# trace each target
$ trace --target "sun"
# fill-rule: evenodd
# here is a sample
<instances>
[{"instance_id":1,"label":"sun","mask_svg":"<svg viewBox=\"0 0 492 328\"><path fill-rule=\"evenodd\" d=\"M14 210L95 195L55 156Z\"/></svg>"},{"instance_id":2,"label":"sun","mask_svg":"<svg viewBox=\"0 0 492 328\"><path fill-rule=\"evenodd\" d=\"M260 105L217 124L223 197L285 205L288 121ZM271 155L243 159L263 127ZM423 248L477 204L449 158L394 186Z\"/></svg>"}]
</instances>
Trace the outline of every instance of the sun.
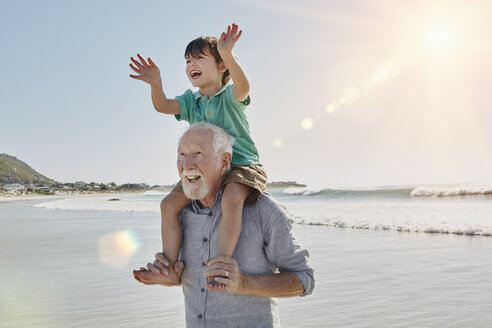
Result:
<instances>
[{"instance_id":1,"label":"sun","mask_svg":"<svg viewBox=\"0 0 492 328\"><path fill-rule=\"evenodd\" d=\"M429 28L426 35L427 43L430 48L436 50L444 50L450 47L452 39L452 33L450 28L444 25L436 25Z\"/></svg>"}]
</instances>

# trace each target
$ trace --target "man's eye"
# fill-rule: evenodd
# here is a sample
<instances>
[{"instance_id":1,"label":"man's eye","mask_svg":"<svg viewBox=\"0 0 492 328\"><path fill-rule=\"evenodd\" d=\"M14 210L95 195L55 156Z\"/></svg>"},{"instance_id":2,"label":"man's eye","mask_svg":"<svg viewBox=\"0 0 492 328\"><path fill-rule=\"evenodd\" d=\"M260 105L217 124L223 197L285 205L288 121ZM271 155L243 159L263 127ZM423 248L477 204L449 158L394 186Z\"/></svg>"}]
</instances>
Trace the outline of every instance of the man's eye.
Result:
<instances>
[{"instance_id":1,"label":"man's eye","mask_svg":"<svg viewBox=\"0 0 492 328\"><path fill-rule=\"evenodd\" d=\"M186 60L186 64L189 64L190 62L190 60Z\"/></svg>"},{"instance_id":2,"label":"man's eye","mask_svg":"<svg viewBox=\"0 0 492 328\"><path fill-rule=\"evenodd\" d=\"M195 153L195 156L201 156L204 154L202 152L198 151Z\"/></svg>"}]
</instances>

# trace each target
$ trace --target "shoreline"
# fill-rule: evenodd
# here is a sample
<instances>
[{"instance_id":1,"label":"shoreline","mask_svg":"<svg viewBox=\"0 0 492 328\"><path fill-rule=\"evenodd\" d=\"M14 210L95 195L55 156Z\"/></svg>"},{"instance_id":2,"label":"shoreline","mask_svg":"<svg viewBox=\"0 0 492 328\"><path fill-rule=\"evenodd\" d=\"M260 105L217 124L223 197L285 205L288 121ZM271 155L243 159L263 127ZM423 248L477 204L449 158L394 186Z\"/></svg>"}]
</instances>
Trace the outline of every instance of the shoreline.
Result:
<instances>
[{"instance_id":1,"label":"shoreline","mask_svg":"<svg viewBox=\"0 0 492 328\"><path fill-rule=\"evenodd\" d=\"M95 191L84 191L80 190L70 191L56 191L53 193L48 193L46 194L29 192L23 193L12 193L8 192L0 191L0 203L19 201L24 201L42 199L54 199L74 197L87 196L105 195L132 194L137 194L144 193L149 191L166 193L171 191L173 189L137 189L139 190L123 189L125 190ZM273 186L275 187L270 187L266 190L276 191L285 189L285 187L277 186Z\"/></svg>"},{"instance_id":2,"label":"shoreline","mask_svg":"<svg viewBox=\"0 0 492 328\"><path fill-rule=\"evenodd\" d=\"M144 193L149 190L123 190L119 191L90 191L86 192L82 191L60 192L55 192L51 194L23 193L24 194L4 193L0 193L0 203L23 201L43 199L55 199L76 197L89 196L111 195L126 194L135 194Z\"/></svg>"}]
</instances>

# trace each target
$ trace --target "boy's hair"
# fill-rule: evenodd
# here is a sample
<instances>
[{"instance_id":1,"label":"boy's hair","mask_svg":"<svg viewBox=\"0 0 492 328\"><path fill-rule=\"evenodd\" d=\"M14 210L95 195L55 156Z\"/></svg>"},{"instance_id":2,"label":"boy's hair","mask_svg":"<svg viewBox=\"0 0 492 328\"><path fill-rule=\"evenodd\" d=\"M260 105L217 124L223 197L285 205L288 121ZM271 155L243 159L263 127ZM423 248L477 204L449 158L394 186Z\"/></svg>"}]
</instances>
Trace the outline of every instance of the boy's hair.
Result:
<instances>
[{"instance_id":1,"label":"boy's hair","mask_svg":"<svg viewBox=\"0 0 492 328\"><path fill-rule=\"evenodd\" d=\"M199 58L206 55L205 51L207 50L215 59L216 63L219 64L223 62L218 50L217 51L217 46L218 38L214 37L206 36L200 36L189 43L186 48L185 53L185 58L190 57L195 58ZM228 68L224 73L222 79L222 85L227 84L230 80L230 74Z\"/></svg>"}]
</instances>

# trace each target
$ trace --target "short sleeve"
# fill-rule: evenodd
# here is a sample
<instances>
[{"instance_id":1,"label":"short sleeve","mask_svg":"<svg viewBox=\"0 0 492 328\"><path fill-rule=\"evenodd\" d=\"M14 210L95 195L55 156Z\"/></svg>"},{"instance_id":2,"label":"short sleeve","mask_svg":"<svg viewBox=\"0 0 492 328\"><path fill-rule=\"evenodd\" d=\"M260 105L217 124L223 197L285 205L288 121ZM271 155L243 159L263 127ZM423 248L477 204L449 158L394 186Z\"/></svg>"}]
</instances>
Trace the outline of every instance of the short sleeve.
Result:
<instances>
[{"instance_id":1,"label":"short sleeve","mask_svg":"<svg viewBox=\"0 0 492 328\"><path fill-rule=\"evenodd\" d=\"M237 109L241 109L243 110L250 104L251 100L249 94L247 97L243 102L240 102L235 99L233 92L234 84L231 84L226 87L225 93L228 103L233 104Z\"/></svg>"},{"instance_id":2,"label":"short sleeve","mask_svg":"<svg viewBox=\"0 0 492 328\"><path fill-rule=\"evenodd\" d=\"M190 112L193 107L193 102L195 99L192 91L188 89L186 92L179 96L175 97L175 100L178 101L180 109L180 113L175 115L175 118L179 121L184 120L188 122L190 121Z\"/></svg>"}]
</instances>

